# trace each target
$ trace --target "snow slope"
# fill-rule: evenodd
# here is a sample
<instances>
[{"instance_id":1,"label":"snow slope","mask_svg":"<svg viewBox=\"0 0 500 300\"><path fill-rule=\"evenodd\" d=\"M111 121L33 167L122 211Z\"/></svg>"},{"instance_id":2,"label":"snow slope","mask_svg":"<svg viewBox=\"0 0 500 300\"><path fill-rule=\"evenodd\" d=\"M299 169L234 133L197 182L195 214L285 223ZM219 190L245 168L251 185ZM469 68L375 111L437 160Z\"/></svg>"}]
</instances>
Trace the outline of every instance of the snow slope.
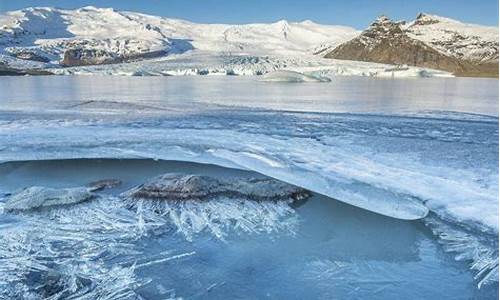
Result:
<instances>
[{"instance_id":1,"label":"snow slope","mask_svg":"<svg viewBox=\"0 0 500 300\"><path fill-rule=\"evenodd\" d=\"M350 40L359 34L357 30L344 26L321 25L308 20L301 22L290 22L283 20L274 23L234 25L222 24L200 24L187 21L111 9L88 6L73 10L65 10L47 7L34 7L0 14L0 62L17 69L49 69L58 74L89 74L98 73L124 75L201 75L212 74L259 75L272 71L285 69L334 75L352 75L394 77L408 77L449 76L449 73L422 68L408 68L397 70L387 65L361 62L347 63L336 60L324 60L320 57L337 46ZM457 58L485 63L498 62L498 28L468 24L442 17L424 14L420 14L414 21L407 24L401 22L401 27L410 37L421 41L442 53ZM115 64L111 66L86 67L86 65ZM59 68L64 65L75 69ZM140 63L129 64L139 59Z\"/></svg>"},{"instance_id":2,"label":"snow slope","mask_svg":"<svg viewBox=\"0 0 500 300\"><path fill-rule=\"evenodd\" d=\"M355 75L360 76L409 77L450 76L447 72L411 67L402 71L383 64L329 60L313 54L324 45L335 46L352 38L358 33L353 27L322 25L307 20L302 22L288 22L284 20L269 24L228 25L224 24L198 24L187 21L93 7L85 7L74 10L66 10L44 7L38 7L9 12L0 16L0 62L17 69L48 69L55 74L166 75L206 75L210 74L233 75L259 75L278 70L288 70L302 72L315 76ZM71 53L74 48L80 52ZM67 67L61 69L61 63Z\"/></svg>"},{"instance_id":3,"label":"snow slope","mask_svg":"<svg viewBox=\"0 0 500 300\"><path fill-rule=\"evenodd\" d=\"M482 62L489 61L498 61L498 53L499 33L497 27L484 26L480 25L463 23L452 19L428 14L419 14L416 19L403 27L411 37L420 40L424 42L445 54L456 58Z\"/></svg>"},{"instance_id":4,"label":"snow slope","mask_svg":"<svg viewBox=\"0 0 500 300\"><path fill-rule=\"evenodd\" d=\"M307 53L309 49L324 41L341 42L352 37L357 32L352 27L321 25L308 21L294 23L283 20L270 24L229 25L221 24L197 24L186 21L153 16L130 12L119 12L114 10L91 7L85 7L75 10L63 10L52 8L31 8L10 12L0 17L0 23L2 30L0 37L0 45L13 53L20 48L33 48L50 57L53 62L59 61L65 48L74 46L95 47L118 54L141 53L162 50L178 53L193 49L227 53L231 52L261 54L290 54Z\"/></svg>"}]
</instances>

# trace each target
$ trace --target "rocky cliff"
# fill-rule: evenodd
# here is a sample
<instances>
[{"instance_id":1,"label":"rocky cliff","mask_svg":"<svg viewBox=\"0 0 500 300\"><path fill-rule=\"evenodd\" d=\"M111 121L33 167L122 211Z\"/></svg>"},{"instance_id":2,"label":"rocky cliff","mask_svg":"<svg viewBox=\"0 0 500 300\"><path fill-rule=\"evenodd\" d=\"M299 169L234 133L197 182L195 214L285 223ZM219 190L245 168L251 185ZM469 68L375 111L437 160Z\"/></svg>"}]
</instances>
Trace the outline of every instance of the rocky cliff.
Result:
<instances>
[{"instance_id":1,"label":"rocky cliff","mask_svg":"<svg viewBox=\"0 0 500 300\"><path fill-rule=\"evenodd\" d=\"M498 77L498 30L494 28L476 25L468 25L449 19L422 14L419 14L414 22L409 23L401 22L395 22L384 16L380 17L358 36L336 47L324 56L330 58L396 64L403 64L449 71L458 76L483 76Z\"/></svg>"}]
</instances>

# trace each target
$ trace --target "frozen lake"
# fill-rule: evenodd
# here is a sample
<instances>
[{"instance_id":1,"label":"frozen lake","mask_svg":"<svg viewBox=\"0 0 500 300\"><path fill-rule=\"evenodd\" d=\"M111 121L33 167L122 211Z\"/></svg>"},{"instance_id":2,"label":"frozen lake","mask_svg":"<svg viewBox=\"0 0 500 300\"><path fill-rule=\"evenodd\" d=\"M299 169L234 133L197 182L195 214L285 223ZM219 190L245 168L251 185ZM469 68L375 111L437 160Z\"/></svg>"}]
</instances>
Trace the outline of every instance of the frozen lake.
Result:
<instances>
[{"instance_id":1,"label":"frozen lake","mask_svg":"<svg viewBox=\"0 0 500 300\"><path fill-rule=\"evenodd\" d=\"M405 113L423 113L427 111L460 112L498 116L498 81L493 79L459 78L399 79L377 79L361 77L338 77L333 82L319 85L311 83L300 84L261 82L256 77L240 76L202 76L158 77L102 76L98 76L12 77L4 77L0 82L1 109L6 110L50 108L63 108L86 101L106 101L132 103L139 105L158 105L164 108L175 108L180 107L198 110L216 109L216 104L226 108L232 106L308 112L369 113L398 114Z\"/></svg>"},{"instance_id":2,"label":"frozen lake","mask_svg":"<svg viewBox=\"0 0 500 300\"><path fill-rule=\"evenodd\" d=\"M343 77L328 83L282 83L260 82L253 77L117 77L96 76L54 77L2 77L0 83L0 171L0 203L7 201L10 193L27 186L66 187L82 186L96 179L113 178L123 180L123 187L111 190L96 201L41 211L0 214L0 258L6 262L0 269L0 296L34 296L109 298L229 298L312 299L350 298L395 299L406 298L467 299L474 298L495 299L498 295L498 80L454 78L432 79L379 79ZM189 222L175 222L171 215L159 215L147 208L131 210L120 204L119 193L156 175L168 172L272 177L316 192L311 198L298 206L260 204L221 200L209 203L171 208L181 216L189 216ZM222 214L232 210L240 212L234 216Z\"/></svg>"}]
</instances>

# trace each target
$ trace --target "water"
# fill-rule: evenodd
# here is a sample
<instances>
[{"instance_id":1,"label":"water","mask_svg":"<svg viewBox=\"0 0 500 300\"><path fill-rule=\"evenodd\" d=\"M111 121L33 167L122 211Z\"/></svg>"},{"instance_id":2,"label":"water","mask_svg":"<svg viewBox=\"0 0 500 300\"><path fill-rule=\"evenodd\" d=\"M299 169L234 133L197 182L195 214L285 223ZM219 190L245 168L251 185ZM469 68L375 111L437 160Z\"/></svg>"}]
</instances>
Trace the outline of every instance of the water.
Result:
<instances>
[{"instance_id":1,"label":"water","mask_svg":"<svg viewBox=\"0 0 500 300\"><path fill-rule=\"evenodd\" d=\"M382 80L361 78L341 78L327 84L293 84L258 82L252 78L224 77L143 78L97 77L42 77L4 78L0 82L0 162L0 191L7 193L29 184L56 187L80 186L99 178L120 178L124 185L107 193L105 199L64 208L23 215L0 214L1 243L12 246L0 255L7 263L0 270L4 282L15 282L24 294L85 295L90 298L178 297L193 298L322 298L451 298L455 299L494 298L498 295L498 86L497 80L465 79ZM172 215L156 215L146 206L129 211L116 196L122 191L165 171L248 175L247 171L173 161L202 162L257 172L308 188L318 193L301 206L267 205L223 199L206 204L171 207ZM40 278L55 284L35 289ZM172 216L181 216L190 222L179 223ZM426 214L430 215L423 220L406 221ZM141 158L163 159L171 162L145 160ZM94 158L123 158L119 160L98 160Z\"/></svg>"},{"instance_id":2,"label":"water","mask_svg":"<svg viewBox=\"0 0 500 300\"><path fill-rule=\"evenodd\" d=\"M222 230L225 234L222 239L208 228L198 232L188 225L173 228L166 217L155 216L149 212L144 212L144 223L139 222L140 212L126 210L117 204L116 194L157 175L167 172L184 172L208 175L213 174L256 176L246 172L207 165L173 162L157 162L149 160L68 160L52 161L7 163L0 168L3 190L34 184L55 187L80 186L103 177L123 180L123 186L111 191L101 200L107 207L96 201L67 208L13 216L14 220L3 221L2 230L11 247L29 247L26 253L16 251L16 267L22 269L19 256L32 256L34 260L58 272L68 272L67 265L79 266L71 271L76 281L85 287L83 277L101 284L106 292L91 292L89 297L109 295L117 289L137 285L129 295L155 298L169 296L203 299L210 298L294 298L373 298L377 299L398 298L403 294L407 298L446 298L459 295L465 299L477 296L493 298L497 290L490 286L479 290L466 265L455 261L441 249L428 229L419 221L408 222L381 216L317 195L275 220L270 214L257 221L266 223L267 229L258 224L250 225L245 232L231 222ZM31 267L28 278L39 272L44 276L48 272L31 261L25 265ZM16 245L15 240L28 233L27 245ZM27 228L22 222L34 222L43 229ZM103 217L90 218L102 212L109 224L103 227ZM248 215L237 221L253 222L255 217ZM114 282L104 283L104 276L115 276ZM126 272L131 266L135 262L134 276ZM435 278L440 278L439 289L432 283ZM215 205L212 212L229 207ZM44 254L44 246L51 249L51 255ZM1 252L10 261L9 250ZM103 252L94 248L99 245L106 248ZM114 266L122 267L109 275ZM22 284L30 285L30 281L21 279ZM70 252L63 250L72 245Z\"/></svg>"},{"instance_id":3,"label":"water","mask_svg":"<svg viewBox=\"0 0 500 300\"><path fill-rule=\"evenodd\" d=\"M408 114L418 113L422 114L428 111L453 113L458 112L498 116L498 80L492 79L464 78L402 79L377 79L361 77L336 77L332 84L298 84L261 82L252 77L224 76L139 77L99 76L64 76L46 77L38 77L13 78L4 77L0 82L2 110L28 110L65 108L83 101L105 101L129 104L158 106L174 113L178 109L192 109L197 112L216 109L220 105L225 108L230 106L313 112Z\"/></svg>"}]
</instances>

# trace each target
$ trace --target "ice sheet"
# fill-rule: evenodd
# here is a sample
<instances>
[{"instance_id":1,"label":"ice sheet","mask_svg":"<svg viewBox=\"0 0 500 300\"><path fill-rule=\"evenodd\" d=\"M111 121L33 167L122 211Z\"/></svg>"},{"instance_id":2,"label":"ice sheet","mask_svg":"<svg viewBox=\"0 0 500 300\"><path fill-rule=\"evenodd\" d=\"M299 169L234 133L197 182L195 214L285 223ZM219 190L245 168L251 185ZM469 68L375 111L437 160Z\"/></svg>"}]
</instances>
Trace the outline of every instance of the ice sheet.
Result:
<instances>
[{"instance_id":1,"label":"ice sheet","mask_svg":"<svg viewBox=\"0 0 500 300\"><path fill-rule=\"evenodd\" d=\"M94 101L91 106L70 106L56 114L46 115L18 113L11 115L0 124L2 144L1 160L12 160L95 157L142 157L212 163L252 170L304 187L350 204L393 217L405 219L416 219L424 217L429 209L446 218L492 230L498 230L497 199L498 178L497 171L497 119L488 117L467 119L465 114L460 120L445 118L438 114L434 117L404 116L299 113L277 113L265 110L227 109L219 107L209 113L167 113L172 105L143 106L138 115L136 107L114 105L110 111L108 101Z\"/></svg>"},{"instance_id":2,"label":"ice sheet","mask_svg":"<svg viewBox=\"0 0 500 300\"><path fill-rule=\"evenodd\" d=\"M474 249L483 249L483 243L475 241L478 235L486 234L490 238L498 233L498 154L497 81L470 79L414 80L353 80L319 84L292 85L280 83L258 82L253 79L213 79L121 80L75 78L54 80L46 77L21 78L15 83L23 89L1 89L0 138L0 161L76 158L146 158L200 162L251 170L303 187L364 209L401 219L420 219L430 211L444 224L432 229L435 235L451 237L453 244L456 237L466 236L466 244L477 245ZM488 241L485 252L475 252L463 247L456 248L459 257L470 257L479 273L478 282L489 281L498 265L489 253L496 241ZM66 89L72 85L72 94ZM461 235L463 230L472 234ZM449 222L454 229L446 227Z\"/></svg>"}]
</instances>

